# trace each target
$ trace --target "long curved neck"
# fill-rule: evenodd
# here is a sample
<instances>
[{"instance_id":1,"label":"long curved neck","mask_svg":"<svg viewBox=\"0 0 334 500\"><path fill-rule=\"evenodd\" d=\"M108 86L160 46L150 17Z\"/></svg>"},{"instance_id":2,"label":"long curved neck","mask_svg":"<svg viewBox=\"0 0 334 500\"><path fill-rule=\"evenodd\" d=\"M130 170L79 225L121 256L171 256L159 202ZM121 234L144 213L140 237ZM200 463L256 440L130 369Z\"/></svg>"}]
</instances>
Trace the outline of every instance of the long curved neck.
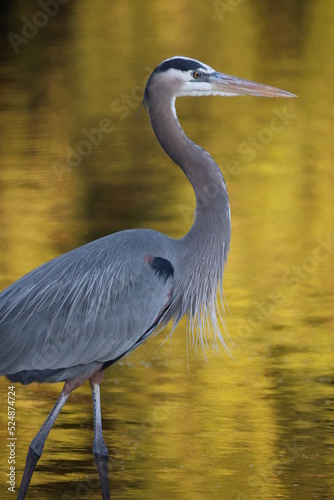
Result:
<instances>
[{"instance_id":1,"label":"long curved neck","mask_svg":"<svg viewBox=\"0 0 334 500\"><path fill-rule=\"evenodd\" d=\"M184 172L194 189L196 200L196 218L192 230L200 229L204 230L209 216L210 220L210 228L220 231L223 225L226 246L229 247L230 231L230 211L227 190L222 174L217 165L207 152L188 139L180 125L175 112L174 99L160 92L150 94L148 109L152 127L159 142L167 154Z\"/></svg>"},{"instance_id":2,"label":"long curved neck","mask_svg":"<svg viewBox=\"0 0 334 500\"><path fill-rule=\"evenodd\" d=\"M217 287L222 286L223 272L229 248L231 232L231 225L228 195L223 177L217 165L207 152L202 149L187 138L178 121L175 110L173 99L156 85L154 92L149 92L149 97L147 105L153 130L160 144L170 158L181 167L193 187L196 198L196 214L194 223L189 232L179 240L174 240L176 253L173 254L173 264L177 280L174 292L174 304L170 311L170 315L174 318L175 325L186 312L190 317L192 321L196 321L201 333L203 322L211 324L216 335L221 338L218 327L216 306L217 294Z\"/></svg>"}]
</instances>

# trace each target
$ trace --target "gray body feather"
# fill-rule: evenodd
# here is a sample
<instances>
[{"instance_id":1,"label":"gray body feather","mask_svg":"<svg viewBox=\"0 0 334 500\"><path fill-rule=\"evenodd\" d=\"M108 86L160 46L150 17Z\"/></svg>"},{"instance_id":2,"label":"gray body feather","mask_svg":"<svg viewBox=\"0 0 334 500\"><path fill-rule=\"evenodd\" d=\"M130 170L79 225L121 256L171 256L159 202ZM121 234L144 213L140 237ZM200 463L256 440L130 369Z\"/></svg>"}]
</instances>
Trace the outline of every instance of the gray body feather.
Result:
<instances>
[{"instance_id":1,"label":"gray body feather","mask_svg":"<svg viewBox=\"0 0 334 500\"><path fill-rule=\"evenodd\" d=\"M0 295L0 333L1 343L0 360L1 372L9 375L25 371L22 381L31 381L28 371L34 371L35 377L53 381L68 379L85 370L89 371L97 363L104 363L120 357L134 348L141 339L164 313L170 302L174 279L172 274L160 277L149 262L150 258L156 256L164 257L168 252L169 242L166 236L146 230L133 230L114 234L81 247L47 263L23 277Z\"/></svg>"}]
</instances>

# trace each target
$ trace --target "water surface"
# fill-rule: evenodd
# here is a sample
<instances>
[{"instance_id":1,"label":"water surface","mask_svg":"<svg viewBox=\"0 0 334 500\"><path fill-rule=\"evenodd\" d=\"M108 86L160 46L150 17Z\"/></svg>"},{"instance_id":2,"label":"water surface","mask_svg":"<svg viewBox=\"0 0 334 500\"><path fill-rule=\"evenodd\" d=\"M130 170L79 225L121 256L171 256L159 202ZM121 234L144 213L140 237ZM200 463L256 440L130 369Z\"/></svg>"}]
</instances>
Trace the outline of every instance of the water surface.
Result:
<instances>
[{"instance_id":1,"label":"water surface","mask_svg":"<svg viewBox=\"0 0 334 500\"><path fill-rule=\"evenodd\" d=\"M187 180L164 154L153 136L145 110L138 112L144 84L152 69L165 58L177 54L195 57L224 72L274 85L298 94L298 100L191 98L178 101L177 110L186 133L212 154L224 172L230 196L232 217L232 240L224 287L231 314L226 317L232 355L206 353L208 360L194 348L187 353L185 321L180 324L172 338L159 347L167 334L163 332L107 371L102 386L103 431L110 454L111 497L115 499L334 499L333 247L334 236L333 157L334 110L333 89L334 5L323 2L247 2L97 2L70 2L24 43L14 44L6 37L2 43L1 57L0 242L0 289L43 262L96 238L129 227L149 227L179 238L191 227L195 200ZM71 395L46 443L44 454L32 479L28 498L100 498L92 447L92 405L88 383ZM61 384L34 386L16 386L16 480L19 485L29 443L46 417L61 389ZM2 32L22 35L23 16L30 20L41 7L20 1L2 3ZM1 498L14 498L7 490L7 380L0 380ZM87 133L92 139L87 147Z\"/></svg>"}]
</instances>

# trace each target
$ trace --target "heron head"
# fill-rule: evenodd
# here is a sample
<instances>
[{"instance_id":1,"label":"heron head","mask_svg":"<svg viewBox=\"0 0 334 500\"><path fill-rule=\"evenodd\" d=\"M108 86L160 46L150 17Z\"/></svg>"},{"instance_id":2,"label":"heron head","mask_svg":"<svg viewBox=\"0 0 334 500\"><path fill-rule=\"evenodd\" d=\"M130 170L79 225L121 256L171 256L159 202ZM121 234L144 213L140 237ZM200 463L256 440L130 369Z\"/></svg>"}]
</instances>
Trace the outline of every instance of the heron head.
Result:
<instances>
[{"instance_id":1,"label":"heron head","mask_svg":"<svg viewBox=\"0 0 334 500\"><path fill-rule=\"evenodd\" d=\"M215 95L222 96L235 96L248 95L268 97L295 97L295 95L277 88L243 79L217 72L212 68L205 64L197 60L179 56L175 56L162 62L152 73L147 83L144 96L144 103L148 98L151 90L158 85L170 97Z\"/></svg>"}]
</instances>

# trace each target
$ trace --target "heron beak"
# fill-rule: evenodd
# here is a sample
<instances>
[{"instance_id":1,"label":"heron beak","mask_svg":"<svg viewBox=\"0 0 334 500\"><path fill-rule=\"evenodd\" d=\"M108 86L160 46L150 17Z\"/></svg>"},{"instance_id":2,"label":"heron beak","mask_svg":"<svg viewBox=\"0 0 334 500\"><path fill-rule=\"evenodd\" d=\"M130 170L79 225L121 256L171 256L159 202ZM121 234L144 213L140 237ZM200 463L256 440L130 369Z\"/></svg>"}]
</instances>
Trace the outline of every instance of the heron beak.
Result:
<instances>
[{"instance_id":1,"label":"heron beak","mask_svg":"<svg viewBox=\"0 0 334 500\"><path fill-rule=\"evenodd\" d=\"M210 75L210 83L214 92L221 92L222 95L228 95L232 96L241 95L247 95L267 97L273 97L280 98L278 97L289 98L296 97L296 95L289 92L284 91L277 88L236 77L216 72Z\"/></svg>"}]
</instances>

